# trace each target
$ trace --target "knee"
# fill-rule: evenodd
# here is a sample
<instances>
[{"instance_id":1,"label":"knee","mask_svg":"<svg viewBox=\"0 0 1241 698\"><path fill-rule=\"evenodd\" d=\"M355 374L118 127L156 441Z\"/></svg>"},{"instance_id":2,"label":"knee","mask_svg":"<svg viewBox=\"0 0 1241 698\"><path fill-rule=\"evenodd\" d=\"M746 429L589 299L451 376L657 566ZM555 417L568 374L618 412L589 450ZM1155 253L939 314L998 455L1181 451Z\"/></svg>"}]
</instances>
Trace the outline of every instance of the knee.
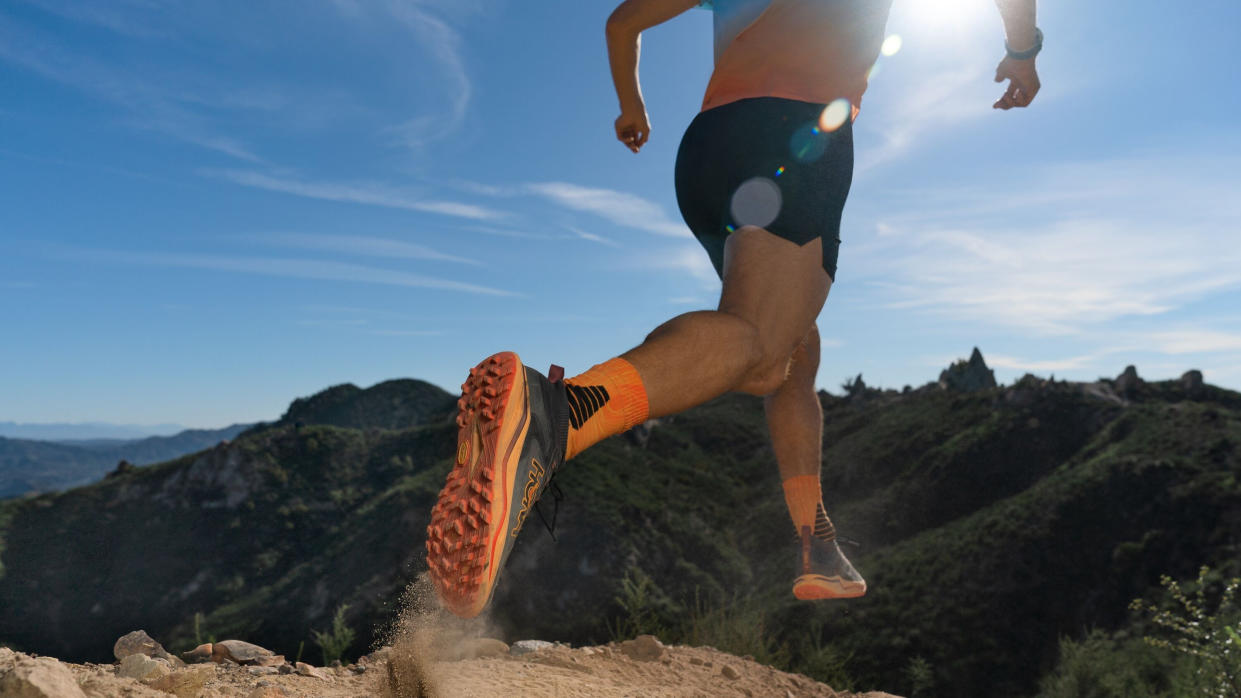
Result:
<instances>
[{"instance_id":1,"label":"knee","mask_svg":"<svg viewBox=\"0 0 1241 698\"><path fill-rule=\"evenodd\" d=\"M819 336L816 324L812 324L811 328L802 339L791 351L783 350L769 351L762 353L746 378L738 388L739 391L762 397L768 396L778 391L790 380L803 378L812 383L817 372L819 355Z\"/></svg>"}]
</instances>

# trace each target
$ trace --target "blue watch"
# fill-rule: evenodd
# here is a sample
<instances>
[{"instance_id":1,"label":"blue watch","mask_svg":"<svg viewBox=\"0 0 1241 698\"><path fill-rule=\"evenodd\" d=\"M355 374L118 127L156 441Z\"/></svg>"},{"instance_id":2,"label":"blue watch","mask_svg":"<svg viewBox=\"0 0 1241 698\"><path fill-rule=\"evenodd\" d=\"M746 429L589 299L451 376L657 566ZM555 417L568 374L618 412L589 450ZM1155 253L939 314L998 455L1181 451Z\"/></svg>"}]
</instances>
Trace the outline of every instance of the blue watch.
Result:
<instances>
[{"instance_id":1,"label":"blue watch","mask_svg":"<svg viewBox=\"0 0 1241 698\"><path fill-rule=\"evenodd\" d=\"M1008 57L1017 60L1025 60L1033 58L1038 55L1042 48L1043 44L1043 33L1040 29L1036 27L1035 32L1035 42L1032 47L1024 51L1014 51L1005 40L1005 46Z\"/></svg>"}]
</instances>

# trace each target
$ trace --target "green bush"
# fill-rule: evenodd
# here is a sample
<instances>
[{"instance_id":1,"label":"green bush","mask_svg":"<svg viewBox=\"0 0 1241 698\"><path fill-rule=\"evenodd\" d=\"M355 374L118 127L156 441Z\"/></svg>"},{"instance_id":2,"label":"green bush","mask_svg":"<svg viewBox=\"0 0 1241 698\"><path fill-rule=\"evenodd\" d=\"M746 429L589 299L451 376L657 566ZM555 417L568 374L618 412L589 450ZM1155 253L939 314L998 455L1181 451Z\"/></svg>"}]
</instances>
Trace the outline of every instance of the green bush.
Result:
<instances>
[{"instance_id":1,"label":"green bush","mask_svg":"<svg viewBox=\"0 0 1241 698\"><path fill-rule=\"evenodd\" d=\"M1188 593L1180 583L1166 575L1160 578L1167 595L1159 605L1138 599L1131 604L1131 608L1144 613L1165 632L1163 637L1146 637L1150 645L1177 653L1181 657L1179 679L1196 694L1213 698L1241 698L1241 609L1236 606L1236 593L1241 584L1241 579L1233 578L1224 582L1217 603L1212 604L1208 594L1212 579L1211 569L1203 565L1196 580L1188 584L1194 590ZM1214 604L1214 613L1208 610Z\"/></svg>"},{"instance_id":2,"label":"green bush","mask_svg":"<svg viewBox=\"0 0 1241 698\"><path fill-rule=\"evenodd\" d=\"M1053 672L1045 676L1040 683L1039 698L1153 698L1178 694L1169 692L1169 676L1173 670L1173 657L1167 656L1139 640L1115 638L1099 630L1095 630L1079 641L1066 637L1060 639L1058 664Z\"/></svg>"},{"instance_id":3,"label":"green bush","mask_svg":"<svg viewBox=\"0 0 1241 698\"><path fill-rule=\"evenodd\" d=\"M334 661L339 660L344 661L344 653L354 641L355 637L354 631L346 625L344 616L348 608L348 604L342 604L337 610L333 618L332 628L330 633L315 630L311 631L315 642L322 650L324 666L328 666Z\"/></svg>"}]
</instances>

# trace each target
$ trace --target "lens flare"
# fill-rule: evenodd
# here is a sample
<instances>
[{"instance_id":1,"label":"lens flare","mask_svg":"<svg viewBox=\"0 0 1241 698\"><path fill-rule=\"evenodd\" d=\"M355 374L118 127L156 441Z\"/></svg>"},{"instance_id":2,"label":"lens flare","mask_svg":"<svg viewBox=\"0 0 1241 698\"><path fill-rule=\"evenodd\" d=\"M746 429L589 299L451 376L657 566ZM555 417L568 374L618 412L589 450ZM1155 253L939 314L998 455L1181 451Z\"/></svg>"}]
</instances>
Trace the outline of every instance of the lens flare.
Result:
<instances>
[{"instance_id":1,"label":"lens flare","mask_svg":"<svg viewBox=\"0 0 1241 698\"><path fill-rule=\"evenodd\" d=\"M778 217L782 204L782 195L779 187L770 179L763 177L754 177L742 183L732 196L730 211L733 219L738 226L752 225L765 228Z\"/></svg>"},{"instance_id":2,"label":"lens flare","mask_svg":"<svg viewBox=\"0 0 1241 698\"><path fill-rule=\"evenodd\" d=\"M818 125L822 131L829 132L833 131L842 126L852 113L852 107L849 101L843 98L838 98L827 105L820 117Z\"/></svg>"},{"instance_id":3,"label":"lens flare","mask_svg":"<svg viewBox=\"0 0 1241 698\"><path fill-rule=\"evenodd\" d=\"M775 177L778 177L782 175L785 171L785 167L783 166L779 166L776 171L775 173Z\"/></svg>"},{"instance_id":4,"label":"lens flare","mask_svg":"<svg viewBox=\"0 0 1241 698\"><path fill-rule=\"evenodd\" d=\"M903 42L902 38L896 34L892 34L885 38L881 47L881 53L885 56L892 56L899 52L902 46Z\"/></svg>"}]
</instances>

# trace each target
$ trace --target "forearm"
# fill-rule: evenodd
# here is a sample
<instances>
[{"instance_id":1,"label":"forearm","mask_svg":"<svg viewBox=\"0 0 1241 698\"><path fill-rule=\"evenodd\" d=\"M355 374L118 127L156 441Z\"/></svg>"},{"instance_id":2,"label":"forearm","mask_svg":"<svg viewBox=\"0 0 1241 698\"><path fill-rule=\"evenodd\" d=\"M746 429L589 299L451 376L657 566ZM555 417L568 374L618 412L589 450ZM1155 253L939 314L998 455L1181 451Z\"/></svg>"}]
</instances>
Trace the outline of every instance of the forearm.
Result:
<instances>
[{"instance_id":1,"label":"forearm","mask_svg":"<svg viewBox=\"0 0 1241 698\"><path fill-rule=\"evenodd\" d=\"M996 4L1004 24L1008 45L1015 51L1022 51L1033 47L1035 43L1036 13L1036 0L996 0Z\"/></svg>"},{"instance_id":2,"label":"forearm","mask_svg":"<svg viewBox=\"0 0 1241 698\"><path fill-rule=\"evenodd\" d=\"M640 57L641 33L609 19L606 31L608 52L612 77L622 111L628 106L643 103L639 82L638 71Z\"/></svg>"}]
</instances>

